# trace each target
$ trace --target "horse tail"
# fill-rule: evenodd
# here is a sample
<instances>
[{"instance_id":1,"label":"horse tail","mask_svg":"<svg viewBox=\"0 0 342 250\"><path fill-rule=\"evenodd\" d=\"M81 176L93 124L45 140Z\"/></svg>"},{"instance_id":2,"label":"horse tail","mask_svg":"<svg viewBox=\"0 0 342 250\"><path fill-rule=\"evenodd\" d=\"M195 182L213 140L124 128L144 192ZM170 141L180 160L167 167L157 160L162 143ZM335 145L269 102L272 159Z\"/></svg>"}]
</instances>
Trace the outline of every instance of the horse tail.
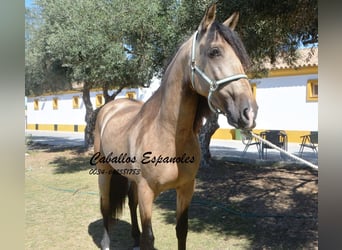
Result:
<instances>
[{"instance_id":1,"label":"horse tail","mask_svg":"<svg viewBox=\"0 0 342 250\"><path fill-rule=\"evenodd\" d=\"M128 195L129 183L127 178L121 175L116 171L113 168L113 173L111 177L110 186L110 194L109 192L110 199L110 210L112 214L112 217L116 219L121 215L125 202L127 195Z\"/></svg>"}]
</instances>

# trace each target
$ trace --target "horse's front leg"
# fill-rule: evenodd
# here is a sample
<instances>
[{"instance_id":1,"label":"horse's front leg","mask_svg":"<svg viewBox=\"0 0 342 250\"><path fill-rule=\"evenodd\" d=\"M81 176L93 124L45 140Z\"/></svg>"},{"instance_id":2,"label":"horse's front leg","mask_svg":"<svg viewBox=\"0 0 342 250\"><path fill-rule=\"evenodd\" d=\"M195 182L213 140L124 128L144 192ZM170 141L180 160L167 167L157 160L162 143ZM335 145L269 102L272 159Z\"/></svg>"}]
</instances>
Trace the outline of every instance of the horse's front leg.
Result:
<instances>
[{"instance_id":1,"label":"horse's front leg","mask_svg":"<svg viewBox=\"0 0 342 250\"><path fill-rule=\"evenodd\" d=\"M188 208L190 204L193 195L195 183L195 179L182 186L178 188L177 189L177 206L176 219L177 217L176 233L178 241L178 250L185 250L186 248L186 241L188 229Z\"/></svg>"},{"instance_id":2,"label":"horse's front leg","mask_svg":"<svg viewBox=\"0 0 342 250\"><path fill-rule=\"evenodd\" d=\"M152 219L152 209L153 201L155 197L155 195L153 191L147 183L147 182L143 180L139 182L138 187L138 194L139 208L141 220L142 232L140 239L140 249L143 250L153 250L154 248L154 238L151 219Z\"/></svg>"}]
</instances>

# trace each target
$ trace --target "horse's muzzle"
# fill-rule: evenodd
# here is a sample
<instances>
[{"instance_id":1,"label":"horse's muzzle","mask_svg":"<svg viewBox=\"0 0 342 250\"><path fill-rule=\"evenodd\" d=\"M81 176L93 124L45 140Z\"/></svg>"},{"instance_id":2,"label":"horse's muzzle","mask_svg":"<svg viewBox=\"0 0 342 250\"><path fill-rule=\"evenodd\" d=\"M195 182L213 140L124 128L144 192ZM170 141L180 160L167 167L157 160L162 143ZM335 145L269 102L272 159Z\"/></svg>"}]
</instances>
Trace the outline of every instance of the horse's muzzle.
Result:
<instances>
[{"instance_id":1,"label":"horse's muzzle","mask_svg":"<svg viewBox=\"0 0 342 250\"><path fill-rule=\"evenodd\" d=\"M256 119L257 115L258 107L255 101L251 102L253 103L247 102L246 101L246 105L245 105L239 109L235 108L237 109L232 110L228 109L227 116L228 123L235 127L239 129L244 129L249 130L253 129L256 125Z\"/></svg>"}]
</instances>

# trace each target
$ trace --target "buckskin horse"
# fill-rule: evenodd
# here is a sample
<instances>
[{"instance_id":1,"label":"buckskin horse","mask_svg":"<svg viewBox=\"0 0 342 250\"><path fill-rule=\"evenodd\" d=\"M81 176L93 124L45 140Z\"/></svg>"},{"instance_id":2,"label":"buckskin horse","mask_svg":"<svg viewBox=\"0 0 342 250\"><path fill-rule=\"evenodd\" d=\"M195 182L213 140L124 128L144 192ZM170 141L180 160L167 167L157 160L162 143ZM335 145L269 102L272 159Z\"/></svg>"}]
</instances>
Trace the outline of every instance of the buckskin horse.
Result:
<instances>
[{"instance_id":1,"label":"buckskin horse","mask_svg":"<svg viewBox=\"0 0 342 250\"><path fill-rule=\"evenodd\" d=\"M176 217L176 234L178 241L178 249L186 249L186 240L188 228L188 210L195 187L195 177L198 170L201 156L198 138L198 134L204 118L209 112L216 112L226 116L229 124L237 128L248 130L254 128L258 108L245 72L245 67L249 62L243 44L234 30L239 18L238 13L233 13L223 24L216 21L216 5L212 4L207 10L197 30L179 49L165 71L160 87L145 103L129 99L118 99L105 104L98 114L95 128L94 155L93 160L99 172L100 205L104 226L104 233L101 243L102 249L110 249L109 227L112 219L119 216L127 195L130 212L132 227L131 233L135 246L143 250L154 249L154 238L151 221L153 200L162 192L169 189L175 189L177 194ZM137 206L139 206L142 232L140 232L137 219Z\"/></svg>"}]
</instances>

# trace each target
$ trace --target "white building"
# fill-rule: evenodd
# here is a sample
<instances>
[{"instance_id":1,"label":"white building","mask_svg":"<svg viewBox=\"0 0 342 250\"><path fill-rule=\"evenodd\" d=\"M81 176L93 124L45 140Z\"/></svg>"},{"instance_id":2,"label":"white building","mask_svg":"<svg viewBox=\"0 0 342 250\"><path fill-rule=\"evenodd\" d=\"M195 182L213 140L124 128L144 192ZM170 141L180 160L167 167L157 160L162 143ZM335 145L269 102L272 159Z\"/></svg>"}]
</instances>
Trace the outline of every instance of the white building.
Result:
<instances>
[{"instance_id":1,"label":"white building","mask_svg":"<svg viewBox=\"0 0 342 250\"><path fill-rule=\"evenodd\" d=\"M288 140L294 142L299 142L301 135L307 134L311 131L318 131L318 47L313 50L307 49L300 50L301 56L296 65L290 66L279 61L273 66L268 66L270 70L267 77L259 79L252 79L250 80L259 108L257 120L257 125L254 131L258 132L269 129L285 130L288 135ZM71 91L60 94L55 94L33 97L27 97L26 108L26 128L34 130L77 131L84 131L85 125L85 109L82 98L82 92L78 91ZM124 89L116 98L122 98L126 97L139 99L145 101L150 97L159 86L159 82L156 78L152 83L150 88ZM220 115L219 120L220 127L213 136L213 138L220 139L235 139L236 130L228 124L226 118ZM92 105L94 109L104 104L104 99L102 95L102 90L90 92Z\"/></svg>"},{"instance_id":2,"label":"white building","mask_svg":"<svg viewBox=\"0 0 342 250\"><path fill-rule=\"evenodd\" d=\"M59 94L52 94L33 97L26 97L26 128L32 130L42 130L65 131L69 131L80 132L84 131L86 125L85 120L85 116L86 110L83 101L81 91L67 91ZM132 98L145 101L150 97L159 85L159 80L154 80L149 88L141 88L123 89L116 98ZM94 109L103 105L104 103L104 99L102 90L94 90L90 92L90 99ZM109 94L113 94L112 90Z\"/></svg>"},{"instance_id":3,"label":"white building","mask_svg":"<svg viewBox=\"0 0 342 250\"><path fill-rule=\"evenodd\" d=\"M254 131L258 133L264 130L283 130L287 132L289 142L301 142L300 136L307 134L311 131L318 131L318 48L306 49L300 50L300 57L295 65L290 66L280 60L273 65L266 65L269 70L267 77L259 79L252 79L250 80L259 108L257 119L257 125ZM225 117L221 116L219 120L220 127L213 136L213 138L228 139L235 139L235 129L228 125Z\"/></svg>"}]
</instances>

